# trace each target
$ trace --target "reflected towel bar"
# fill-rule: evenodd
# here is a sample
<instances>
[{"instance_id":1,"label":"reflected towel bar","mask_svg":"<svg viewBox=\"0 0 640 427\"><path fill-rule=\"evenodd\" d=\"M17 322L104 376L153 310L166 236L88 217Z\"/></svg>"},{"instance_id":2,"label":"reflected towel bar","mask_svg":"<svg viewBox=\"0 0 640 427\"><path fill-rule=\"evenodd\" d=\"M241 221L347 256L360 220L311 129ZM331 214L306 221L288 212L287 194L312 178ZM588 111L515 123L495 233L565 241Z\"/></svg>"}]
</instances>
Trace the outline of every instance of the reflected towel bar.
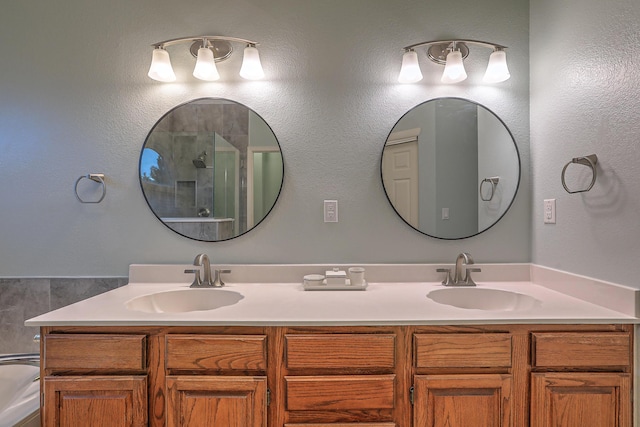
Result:
<instances>
[{"instance_id":1,"label":"reflected towel bar","mask_svg":"<svg viewBox=\"0 0 640 427\"><path fill-rule=\"evenodd\" d=\"M484 178L481 182L479 190L481 200L484 201L490 201L493 199L495 192L497 186L500 178L498 176L494 177ZM488 198L483 197L483 191L482 191L484 183L490 183L491 187L491 192Z\"/></svg>"}]
</instances>

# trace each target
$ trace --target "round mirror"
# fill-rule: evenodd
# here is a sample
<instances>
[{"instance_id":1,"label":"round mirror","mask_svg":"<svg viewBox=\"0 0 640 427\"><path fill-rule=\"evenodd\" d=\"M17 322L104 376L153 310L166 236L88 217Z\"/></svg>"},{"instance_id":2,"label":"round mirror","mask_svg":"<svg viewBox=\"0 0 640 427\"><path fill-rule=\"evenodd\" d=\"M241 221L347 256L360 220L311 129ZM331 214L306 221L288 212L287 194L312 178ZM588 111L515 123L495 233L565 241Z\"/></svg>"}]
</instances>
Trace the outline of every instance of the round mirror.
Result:
<instances>
[{"instance_id":1,"label":"round mirror","mask_svg":"<svg viewBox=\"0 0 640 427\"><path fill-rule=\"evenodd\" d=\"M279 143L269 125L256 113L244 105L226 99L202 98L180 105L165 114L154 126L148 134L141 153L139 168L142 191L152 211L165 225L183 236L202 241L217 241L226 240L242 235L260 223L273 208L282 187L284 167Z\"/></svg>"},{"instance_id":2,"label":"round mirror","mask_svg":"<svg viewBox=\"0 0 640 427\"><path fill-rule=\"evenodd\" d=\"M502 218L514 200L520 182L520 159L518 150L512 135L500 118L483 106L467 100L456 98L439 98L422 103L409 111L394 126L384 146L381 163L382 180L388 199L399 216L413 228L429 236L444 239L461 239L473 236L487 230Z\"/></svg>"}]
</instances>

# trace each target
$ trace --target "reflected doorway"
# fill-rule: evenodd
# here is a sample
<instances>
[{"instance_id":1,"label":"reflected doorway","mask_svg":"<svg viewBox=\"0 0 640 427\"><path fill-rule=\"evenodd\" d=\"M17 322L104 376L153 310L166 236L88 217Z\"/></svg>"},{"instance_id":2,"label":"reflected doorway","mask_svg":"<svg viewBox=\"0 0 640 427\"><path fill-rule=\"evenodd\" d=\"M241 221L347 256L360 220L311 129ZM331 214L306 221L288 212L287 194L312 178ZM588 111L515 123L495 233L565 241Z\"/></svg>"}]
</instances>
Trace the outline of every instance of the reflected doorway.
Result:
<instances>
[{"instance_id":1,"label":"reflected doorway","mask_svg":"<svg viewBox=\"0 0 640 427\"><path fill-rule=\"evenodd\" d=\"M280 153L279 147L253 147L249 146L247 156L248 163L247 174L247 225L249 229L255 225L255 219L262 220L269 212L272 209L281 189L283 166L282 157Z\"/></svg>"}]
</instances>

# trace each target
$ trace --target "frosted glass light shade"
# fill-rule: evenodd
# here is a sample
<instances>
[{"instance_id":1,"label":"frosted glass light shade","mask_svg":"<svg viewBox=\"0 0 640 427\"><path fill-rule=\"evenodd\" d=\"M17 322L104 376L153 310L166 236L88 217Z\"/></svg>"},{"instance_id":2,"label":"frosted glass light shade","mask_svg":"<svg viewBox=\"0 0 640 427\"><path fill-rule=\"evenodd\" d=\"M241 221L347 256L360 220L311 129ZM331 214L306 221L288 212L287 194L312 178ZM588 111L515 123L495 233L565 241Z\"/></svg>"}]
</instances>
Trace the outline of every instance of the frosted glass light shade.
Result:
<instances>
[{"instance_id":1,"label":"frosted glass light shade","mask_svg":"<svg viewBox=\"0 0 640 427\"><path fill-rule=\"evenodd\" d=\"M240 72L240 76L246 79L251 80L262 79L264 75L259 56L259 52L255 46L247 46L244 50L243 60Z\"/></svg>"},{"instance_id":2,"label":"frosted glass light shade","mask_svg":"<svg viewBox=\"0 0 640 427\"><path fill-rule=\"evenodd\" d=\"M441 80L444 83L457 83L463 81L468 77L464 68L462 55L460 51L453 51L447 54L445 68Z\"/></svg>"},{"instance_id":3,"label":"frosted glass light shade","mask_svg":"<svg viewBox=\"0 0 640 427\"><path fill-rule=\"evenodd\" d=\"M483 78L483 82L488 83L497 83L505 81L510 78L510 74L507 66L506 59L506 55L505 51L501 50L495 50L490 56L487 68L485 74Z\"/></svg>"},{"instance_id":4,"label":"frosted glass light shade","mask_svg":"<svg viewBox=\"0 0 640 427\"><path fill-rule=\"evenodd\" d=\"M414 83L422 80L423 76L419 66L417 53L413 50L409 50L403 54L402 63L401 69L398 78L398 82L403 83Z\"/></svg>"},{"instance_id":5,"label":"frosted glass light shade","mask_svg":"<svg viewBox=\"0 0 640 427\"><path fill-rule=\"evenodd\" d=\"M168 52L165 49L157 48L153 50L152 62L148 74L149 77L157 81L164 82L172 82L176 80L176 77L173 70Z\"/></svg>"},{"instance_id":6,"label":"frosted glass light shade","mask_svg":"<svg viewBox=\"0 0 640 427\"><path fill-rule=\"evenodd\" d=\"M212 50L203 46L202 48L198 49L197 61L193 72L193 76L201 80L209 81L213 81L218 80L220 76L217 70Z\"/></svg>"}]
</instances>

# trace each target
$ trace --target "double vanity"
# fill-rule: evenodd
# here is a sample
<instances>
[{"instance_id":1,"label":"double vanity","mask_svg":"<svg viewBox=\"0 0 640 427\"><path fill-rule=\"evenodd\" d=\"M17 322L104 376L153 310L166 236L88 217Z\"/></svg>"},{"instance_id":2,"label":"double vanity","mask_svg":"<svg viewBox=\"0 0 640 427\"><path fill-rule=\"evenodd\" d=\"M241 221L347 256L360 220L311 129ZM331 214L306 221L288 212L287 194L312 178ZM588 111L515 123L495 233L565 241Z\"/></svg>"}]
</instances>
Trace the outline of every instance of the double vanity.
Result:
<instances>
[{"instance_id":1,"label":"double vanity","mask_svg":"<svg viewBox=\"0 0 640 427\"><path fill-rule=\"evenodd\" d=\"M365 291L304 291L301 277L344 266L312 265L239 265L215 266L231 272L224 275L225 287L190 289L194 276L189 265L131 265L129 285L29 320L28 325L41 327L43 418L45 425L102 425L103 420L129 426L176 426L213 425L254 427L275 426L297 427L524 426L631 426L633 420L634 326L637 322L638 290L592 280L528 264L482 265L482 272L474 272L475 287L442 286L441 265L415 264L407 265L364 265L368 283Z\"/></svg>"},{"instance_id":2,"label":"double vanity","mask_svg":"<svg viewBox=\"0 0 640 427\"><path fill-rule=\"evenodd\" d=\"M517 427L630 427L633 421L635 325L640 317L640 291L528 264L476 265L468 254L461 254L454 266L423 264L393 265L328 265L216 265L212 275L208 257L198 256L193 265L131 265L128 285L27 321L27 325L41 327L41 381L43 426L84 426L363 427L455 427L484 426ZM231 239L252 231L271 211L281 192L285 163L275 134L258 113L228 99L202 98L183 104L166 113L148 134L140 158L140 187L155 217L183 237L210 242ZM393 209L407 225L427 236L452 240L468 238L491 229L513 205L520 183L520 156L514 137L499 116L473 101L441 97L414 107L395 124L382 148L380 171L385 192ZM347 278L346 271L361 275Z\"/></svg>"}]
</instances>

